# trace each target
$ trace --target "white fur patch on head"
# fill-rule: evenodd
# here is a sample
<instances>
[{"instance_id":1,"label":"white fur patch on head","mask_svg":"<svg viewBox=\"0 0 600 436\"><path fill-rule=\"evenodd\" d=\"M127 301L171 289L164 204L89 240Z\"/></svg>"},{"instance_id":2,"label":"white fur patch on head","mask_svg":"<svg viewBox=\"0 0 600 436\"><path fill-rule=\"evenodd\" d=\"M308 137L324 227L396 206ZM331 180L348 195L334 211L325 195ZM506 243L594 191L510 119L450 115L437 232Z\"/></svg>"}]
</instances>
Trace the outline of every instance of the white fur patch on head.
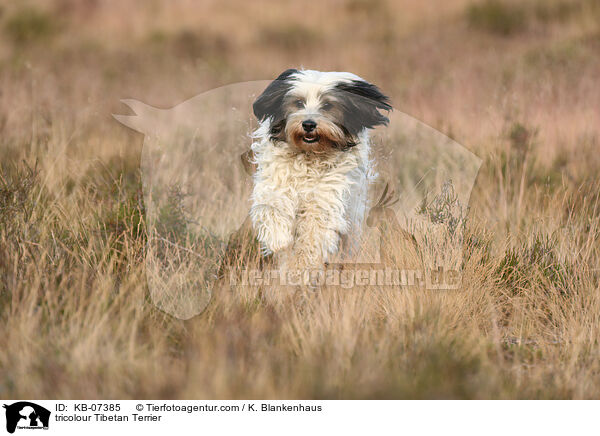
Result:
<instances>
[{"instance_id":1,"label":"white fur patch on head","mask_svg":"<svg viewBox=\"0 0 600 436\"><path fill-rule=\"evenodd\" d=\"M347 83L354 81L364 81L360 77L354 74L345 72L323 72L312 70L301 70L296 73L291 75L290 79L294 80L291 91L295 95L306 96L311 101L315 101L322 94L333 89L337 85L344 82Z\"/></svg>"},{"instance_id":2,"label":"white fur patch on head","mask_svg":"<svg viewBox=\"0 0 600 436\"><path fill-rule=\"evenodd\" d=\"M355 74L347 72L324 72L313 70L300 70L293 74L292 73L291 77L305 83L311 83L325 87L334 85L340 82L349 82L354 80L363 81L363 79Z\"/></svg>"},{"instance_id":3,"label":"white fur patch on head","mask_svg":"<svg viewBox=\"0 0 600 436\"><path fill-rule=\"evenodd\" d=\"M302 70L290 76L293 81L289 94L303 98L306 103L305 108L310 111L317 111L321 102L321 97L340 83L351 83L353 80L360 81L364 80L355 74L344 72L323 72L312 70Z\"/></svg>"}]
</instances>

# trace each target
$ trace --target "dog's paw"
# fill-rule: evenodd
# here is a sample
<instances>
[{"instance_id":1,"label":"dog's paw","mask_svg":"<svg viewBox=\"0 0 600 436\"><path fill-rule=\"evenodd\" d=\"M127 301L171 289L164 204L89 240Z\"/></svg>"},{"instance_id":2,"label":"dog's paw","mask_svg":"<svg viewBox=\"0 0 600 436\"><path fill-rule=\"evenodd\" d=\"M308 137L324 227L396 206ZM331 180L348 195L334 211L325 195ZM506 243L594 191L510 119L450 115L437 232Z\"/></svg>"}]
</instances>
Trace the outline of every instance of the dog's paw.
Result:
<instances>
[{"instance_id":1,"label":"dog's paw","mask_svg":"<svg viewBox=\"0 0 600 436\"><path fill-rule=\"evenodd\" d=\"M271 206L261 205L251 208L251 216L263 254L269 254L276 253L290 246L293 242L292 225L292 219Z\"/></svg>"},{"instance_id":2,"label":"dog's paw","mask_svg":"<svg viewBox=\"0 0 600 436\"><path fill-rule=\"evenodd\" d=\"M292 237L291 232L283 231L280 229L276 229L271 236L264 241L265 245L270 251L274 252L278 252L285 249L291 245L293 241Z\"/></svg>"},{"instance_id":3,"label":"dog's paw","mask_svg":"<svg viewBox=\"0 0 600 436\"><path fill-rule=\"evenodd\" d=\"M262 239L259 235L259 240L263 253L267 255L270 254L277 253L287 248L292 244L293 240L291 232L283 231L280 229L265 228L265 230Z\"/></svg>"}]
</instances>

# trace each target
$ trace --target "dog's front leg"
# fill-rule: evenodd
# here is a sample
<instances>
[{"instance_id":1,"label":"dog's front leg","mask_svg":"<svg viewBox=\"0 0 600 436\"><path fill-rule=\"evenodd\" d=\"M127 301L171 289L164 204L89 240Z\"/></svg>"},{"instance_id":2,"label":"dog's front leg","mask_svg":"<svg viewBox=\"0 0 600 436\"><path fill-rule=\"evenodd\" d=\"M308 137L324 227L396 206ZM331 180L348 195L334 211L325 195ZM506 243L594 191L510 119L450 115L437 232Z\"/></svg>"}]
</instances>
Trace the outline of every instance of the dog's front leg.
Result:
<instances>
[{"instance_id":1,"label":"dog's front leg","mask_svg":"<svg viewBox=\"0 0 600 436\"><path fill-rule=\"evenodd\" d=\"M275 207L269 205L259 204L253 206L250 213L252 220L255 229L264 254L276 253L287 247L292 243L293 237L293 218Z\"/></svg>"},{"instance_id":2,"label":"dog's front leg","mask_svg":"<svg viewBox=\"0 0 600 436\"><path fill-rule=\"evenodd\" d=\"M296 258L293 263L299 268L320 268L334 255L338 252L340 244L340 237L346 229L345 222L343 218L343 214L336 214L318 207L314 202L312 202L304 208L298 217L296 225L296 240L294 246L294 250Z\"/></svg>"},{"instance_id":3,"label":"dog's front leg","mask_svg":"<svg viewBox=\"0 0 600 436\"><path fill-rule=\"evenodd\" d=\"M264 254L277 253L291 245L293 240L293 231L296 208L296 199L287 192L283 192L263 186L256 185L253 194L253 204L250 211L250 216L259 241Z\"/></svg>"}]
</instances>

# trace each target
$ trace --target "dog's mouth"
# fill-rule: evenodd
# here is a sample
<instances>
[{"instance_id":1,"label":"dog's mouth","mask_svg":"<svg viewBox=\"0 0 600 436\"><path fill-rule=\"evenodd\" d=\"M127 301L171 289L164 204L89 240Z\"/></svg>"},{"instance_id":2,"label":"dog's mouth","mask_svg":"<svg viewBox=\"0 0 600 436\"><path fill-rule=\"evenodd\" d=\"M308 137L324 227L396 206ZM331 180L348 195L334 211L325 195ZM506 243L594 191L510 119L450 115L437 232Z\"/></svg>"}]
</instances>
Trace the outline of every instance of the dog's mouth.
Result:
<instances>
[{"instance_id":1,"label":"dog's mouth","mask_svg":"<svg viewBox=\"0 0 600 436\"><path fill-rule=\"evenodd\" d=\"M302 138L303 142L307 143L309 144L318 142L319 138L319 136L314 132L308 132L310 133L306 133Z\"/></svg>"}]
</instances>

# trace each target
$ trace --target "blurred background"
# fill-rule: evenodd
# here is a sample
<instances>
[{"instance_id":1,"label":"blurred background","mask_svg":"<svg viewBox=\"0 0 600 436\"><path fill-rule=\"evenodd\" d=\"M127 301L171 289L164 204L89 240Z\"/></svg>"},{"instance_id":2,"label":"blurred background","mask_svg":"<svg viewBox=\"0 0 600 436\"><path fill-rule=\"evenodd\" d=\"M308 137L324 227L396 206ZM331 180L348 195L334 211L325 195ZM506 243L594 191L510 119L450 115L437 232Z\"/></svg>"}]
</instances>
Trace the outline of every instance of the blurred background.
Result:
<instances>
[{"instance_id":1,"label":"blurred background","mask_svg":"<svg viewBox=\"0 0 600 436\"><path fill-rule=\"evenodd\" d=\"M472 149L489 133L502 128L507 118L540 127L540 134L552 142L566 142L564 135L583 134L597 126L598 86L599 5L595 0L453 0L449 1L325 0L317 2L217 1L173 1L29 0L16 2L4 1L0 10L3 123L7 129L30 116L34 107L41 126L61 116L75 123L86 115L99 123L107 122L110 113L121 109L119 98L136 98L158 107L170 107L205 90L235 82L271 79L288 67L351 71L377 84L391 96L395 107L446 133L450 133Z\"/></svg>"}]
</instances>

